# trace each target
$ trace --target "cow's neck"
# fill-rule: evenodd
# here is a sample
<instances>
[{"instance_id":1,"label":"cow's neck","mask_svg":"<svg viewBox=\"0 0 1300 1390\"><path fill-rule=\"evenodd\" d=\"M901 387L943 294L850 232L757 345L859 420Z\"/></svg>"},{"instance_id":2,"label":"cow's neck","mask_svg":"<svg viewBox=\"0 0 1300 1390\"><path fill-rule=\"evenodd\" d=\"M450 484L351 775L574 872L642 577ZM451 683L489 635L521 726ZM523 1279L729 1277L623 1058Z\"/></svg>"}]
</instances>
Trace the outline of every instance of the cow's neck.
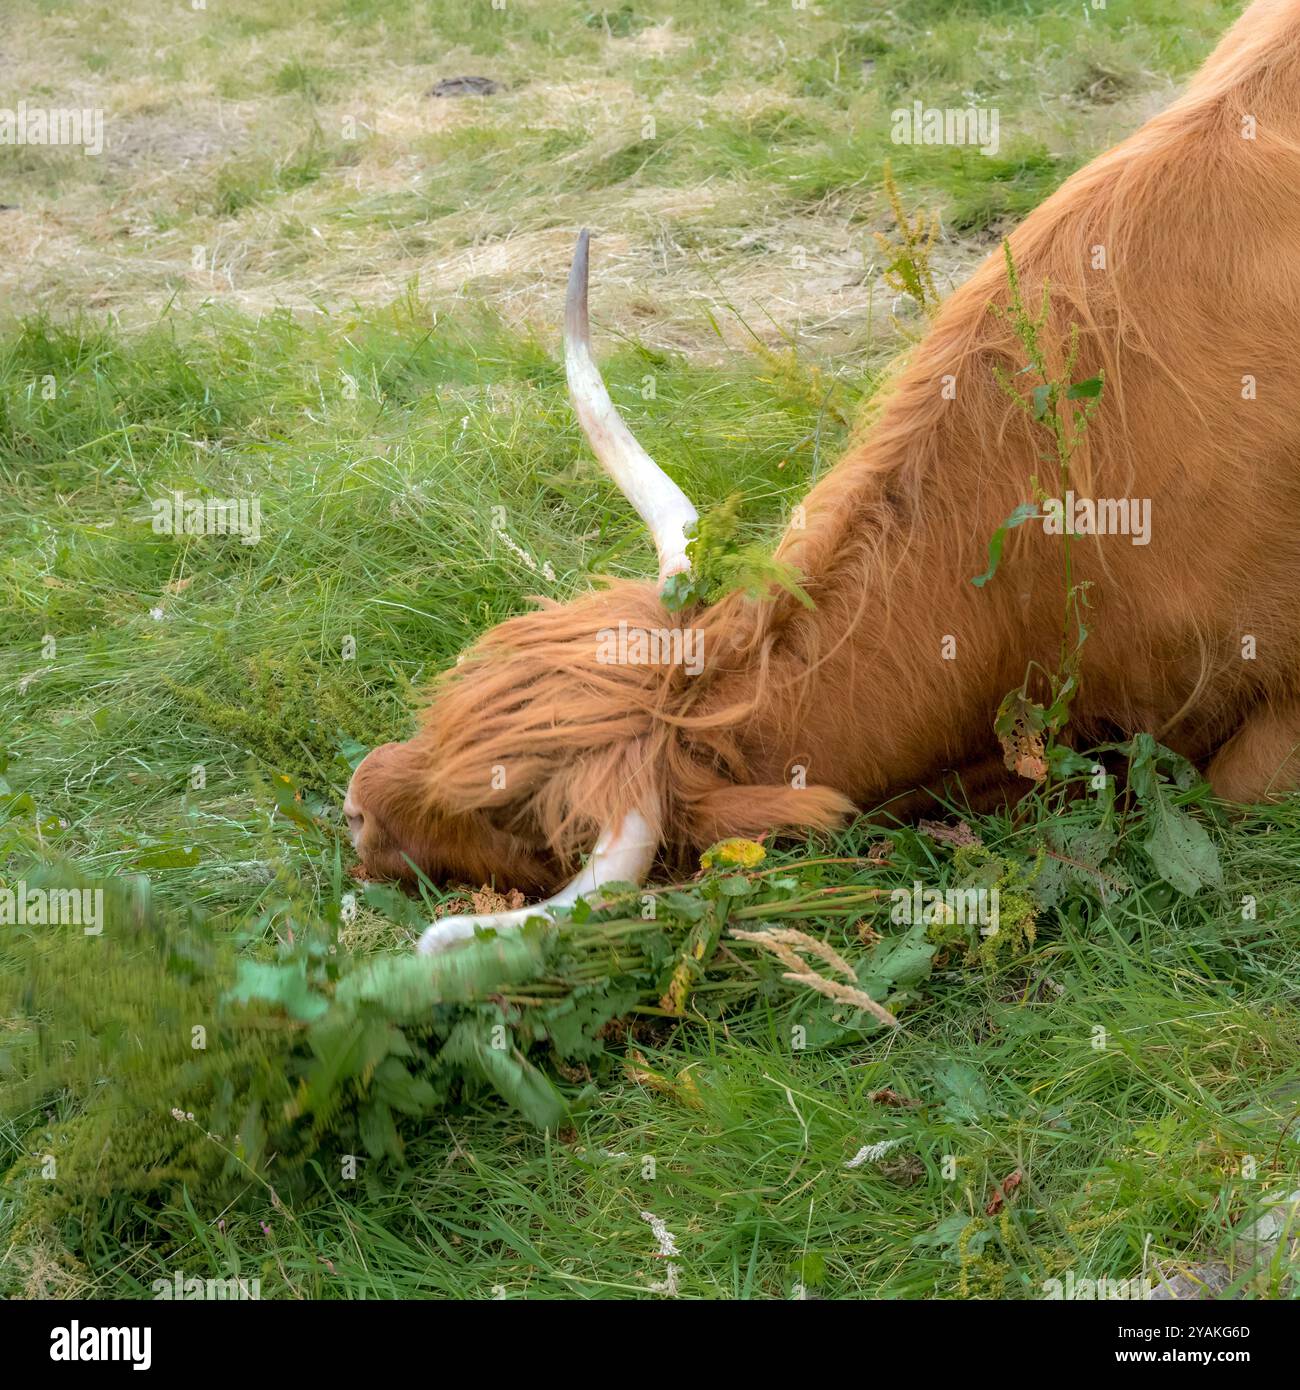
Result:
<instances>
[{"instance_id":1,"label":"cow's neck","mask_svg":"<svg viewBox=\"0 0 1300 1390\"><path fill-rule=\"evenodd\" d=\"M799 567L813 610L785 597L761 607L736 597L719 604L722 670L708 704L716 709L735 705L752 689L760 693L754 712L734 726L745 774L757 781L831 785L860 803L871 803L927 782L943 772L998 752L991 725L999 700L1024 677L1028 660L1054 661L1062 589L1052 576L1036 576L1032 566L980 589L970 581L984 566L988 536L977 536L970 516L997 511L1001 503L976 508L963 495L963 481L932 472L922 485L908 461L915 449L891 431L888 411L870 444L851 454L811 492L778 554ZM1044 633L1047 646L1041 651L1029 640L1030 632ZM732 650L728 633L742 635ZM915 501L924 490L925 512Z\"/></svg>"}]
</instances>

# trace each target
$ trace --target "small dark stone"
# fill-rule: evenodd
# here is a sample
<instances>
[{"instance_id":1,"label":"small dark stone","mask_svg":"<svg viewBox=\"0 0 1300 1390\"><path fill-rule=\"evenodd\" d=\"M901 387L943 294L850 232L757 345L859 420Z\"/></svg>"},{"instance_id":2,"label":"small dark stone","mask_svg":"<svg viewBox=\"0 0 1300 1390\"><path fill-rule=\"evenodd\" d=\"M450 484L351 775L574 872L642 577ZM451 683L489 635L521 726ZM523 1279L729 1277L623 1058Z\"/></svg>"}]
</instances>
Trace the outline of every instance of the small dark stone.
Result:
<instances>
[{"instance_id":1,"label":"small dark stone","mask_svg":"<svg viewBox=\"0 0 1300 1390\"><path fill-rule=\"evenodd\" d=\"M490 96L501 90L501 84L491 78L479 76L458 76L441 79L433 85L426 95L439 98L458 97L471 95Z\"/></svg>"}]
</instances>

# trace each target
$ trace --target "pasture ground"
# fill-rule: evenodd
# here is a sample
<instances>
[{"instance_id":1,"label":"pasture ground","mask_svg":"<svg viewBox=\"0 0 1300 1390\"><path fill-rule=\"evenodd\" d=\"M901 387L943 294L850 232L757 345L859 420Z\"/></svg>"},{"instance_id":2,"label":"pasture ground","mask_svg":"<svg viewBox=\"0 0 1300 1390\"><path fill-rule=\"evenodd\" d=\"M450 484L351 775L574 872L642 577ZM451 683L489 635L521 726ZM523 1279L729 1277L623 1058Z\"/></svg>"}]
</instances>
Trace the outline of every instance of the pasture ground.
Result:
<instances>
[{"instance_id":1,"label":"pasture ground","mask_svg":"<svg viewBox=\"0 0 1300 1390\"><path fill-rule=\"evenodd\" d=\"M97 5L11 0L0 45L0 103L104 108L106 152L0 147L0 553L6 878L39 858L91 874L147 872L157 895L271 942L289 908L337 895L342 832L276 816L271 774L288 774L308 807L332 816L357 749L408 732L415 690L480 632L540 592L563 598L598 573L645 573L648 546L579 441L556 352L562 284L577 227L594 227L594 333L612 390L638 435L705 507L742 491L752 532L764 536L837 451L899 343L872 233L889 225L880 186L888 156L909 207L935 207L945 229L934 263L953 282L1070 172L1168 100L1236 12L1211 0L934 0L633 4L598 10L567 0L410 4L396 0ZM193 1202L125 1202L51 1230L25 1221L33 1166L77 1098L55 1096L0 1127L0 1291L17 1296L145 1296L159 1276L260 1277L264 1297L645 1297L665 1276L647 1211L674 1235L683 1297L1039 1297L1046 1278L1126 1278L1228 1253L1231 1230L1295 1177L1299 802L1236 821L1205 807L1223 866L1222 888L1183 898L1153 880L1104 908L1084 896L1042 919L1036 941L994 967L940 970L898 1034L861 1048L793 1053L763 1018L661 1030L637 1042L640 1061L611 1069L572 1135L542 1137L494 1104L468 1105L408 1139L409 1174L390 1190L330 1183L303 1210L232 1209L219 1226ZM918 99L928 106L997 106L1000 152L889 145L889 111ZM262 499L262 541L154 535L149 503L170 492ZM1027 863L1042 844L1042 821L974 821L985 844ZM399 948L398 928L366 911L347 930L352 949ZM491 96L431 97L435 82L469 73L501 84ZM893 1160L846 1167L863 1146L897 1139ZM997 1183L1022 1172L1022 1195L985 1215ZM882 838L865 824L835 847L856 854ZM1280 1262L1251 1292L1278 1297L1288 1288ZM34 1002L14 999L0 1028L17 1033ZM871 1101L886 1088L920 1106Z\"/></svg>"}]
</instances>

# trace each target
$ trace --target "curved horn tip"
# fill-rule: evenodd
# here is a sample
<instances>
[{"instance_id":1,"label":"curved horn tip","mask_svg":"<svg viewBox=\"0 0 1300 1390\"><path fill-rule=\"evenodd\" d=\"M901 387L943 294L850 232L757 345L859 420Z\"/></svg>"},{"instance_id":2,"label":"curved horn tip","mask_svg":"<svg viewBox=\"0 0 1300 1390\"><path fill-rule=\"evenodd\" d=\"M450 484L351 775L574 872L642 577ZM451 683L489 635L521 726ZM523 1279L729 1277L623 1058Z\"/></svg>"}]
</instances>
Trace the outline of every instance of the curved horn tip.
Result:
<instances>
[{"instance_id":1,"label":"curved horn tip","mask_svg":"<svg viewBox=\"0 0 1300 1390\"><path fill-rule=\"evenodd\" d=\"M606 883L627 881L645 882L660 842L653 823L638 811L630 810L619 821L602 832L587 864L567 886L551 897L535 905L477 916L459 915L445 918L427 928L415 947L419 954L435 954L473 937L477 928L495 928L498 932L517 929L533 918L551 920L556 910L571 908L579 897L598 894Z\"/></svg>"},{"instance_id":2,"label":"curved horn tip","mask_svg":"<svg viewBox=\"0 0 1300 1390\"><path fill-rule=\"evenodd\" d=\"M472 940L478 930L491 928L500 932L518 929L531 919L552 920L545 904L540 904L535 907L509 910L493 914L474 915L466 914L444 918L425 929L417 941L415 949L418 955L436 955L461 942Z\"/></svg>"},{"instance_id":3,"label":"curved horn tip","mask_svg":"<svg viewBox=\"0 0 1300 1390\"><path fill-rule=\"evenodd\" d=\"M565 309L565 337L576 342L586 340L589 335L587 307L589 254L589 230L583 229L579 235L572 262L568 280Z\"/></svg>"}]
</instances>

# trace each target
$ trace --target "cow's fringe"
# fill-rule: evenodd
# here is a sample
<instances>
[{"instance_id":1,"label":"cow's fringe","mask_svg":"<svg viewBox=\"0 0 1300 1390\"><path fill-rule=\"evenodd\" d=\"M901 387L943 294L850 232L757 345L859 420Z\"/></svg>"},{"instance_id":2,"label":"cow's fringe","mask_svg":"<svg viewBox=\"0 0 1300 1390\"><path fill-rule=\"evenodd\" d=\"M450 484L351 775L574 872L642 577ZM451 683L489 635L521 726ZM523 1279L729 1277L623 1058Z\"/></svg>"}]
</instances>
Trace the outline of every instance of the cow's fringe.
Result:
<instances>
[{"instance_id":1,"label":"cow's fringe","mask_svg":"<svg viewBox=\"0 0 1300 1390\"><path fill-rule=\"evenodd\" d=\"M490 810L498 822L541 837L567 865L589 848L598 832L633 805L658 810L669 850L695 850L727 836L760 834L777 827L823 827L838 823L853 808L846 797L827 788L755 783L749 774L741 734L764 690L761 680L740 699L730 698L724 671L715 667L711 651L724 645L714 610L669 613L651 584L615 580L595 592L510 619L488 633L437 685L420 737L437 749L436 802L453 811ZM702 643L704 670L693 676L684 664L604 663L599 633L620 625L647 632L693 627Z\"/></svg>"}]
</instances>

